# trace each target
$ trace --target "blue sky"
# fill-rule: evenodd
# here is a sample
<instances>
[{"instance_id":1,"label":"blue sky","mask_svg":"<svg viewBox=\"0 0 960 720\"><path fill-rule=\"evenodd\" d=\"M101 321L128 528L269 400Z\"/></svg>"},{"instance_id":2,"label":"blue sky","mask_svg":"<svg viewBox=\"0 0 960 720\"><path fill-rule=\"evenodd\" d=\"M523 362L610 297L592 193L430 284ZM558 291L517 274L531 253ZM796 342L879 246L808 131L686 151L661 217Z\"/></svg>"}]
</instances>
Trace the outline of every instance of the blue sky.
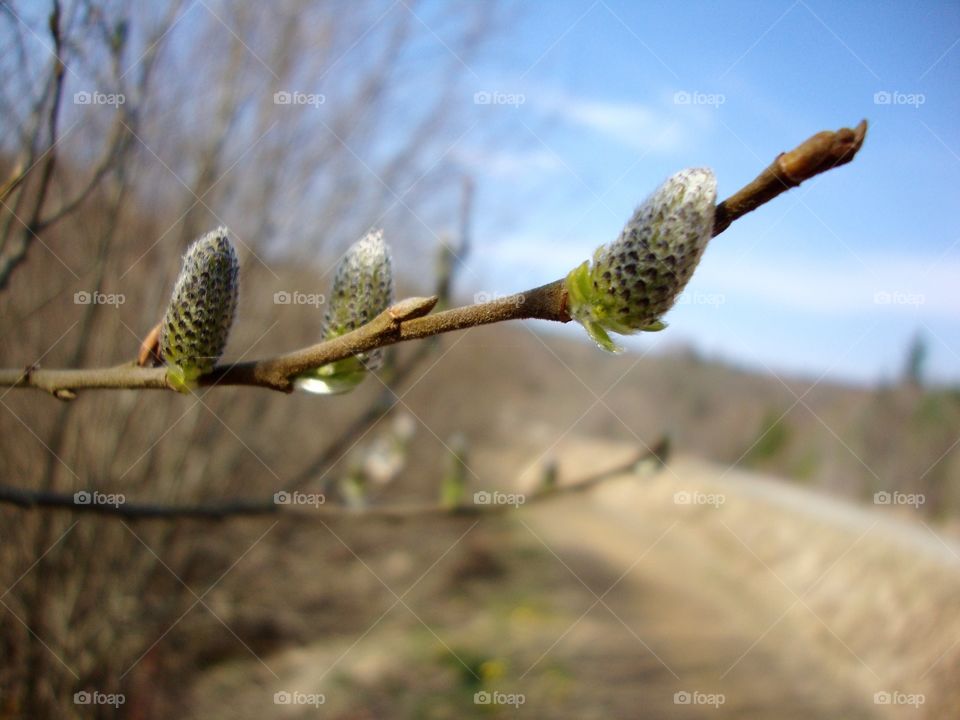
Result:
<instances>
[{"instance_id":1,"label":"blue sky","mask_svg":"<svg viewBox=\"0 0 960 720\"><path fill-rule=\"evenodd\" d=\"M817 131L870 121L868 140L856 161L805 184L739 221L712 243L682 302L668 315L668 331L630 339L629 348L690 344L710 356L780 373L866 382L897 377L910 339L920 331L930 344L929 375L951 383L960 379L960 125L960 3L792 2L661 3L601 1L522 3L494 58L468 67L468 88L487 94L469 111L498 124L502 150L472 150L469 135L451 151L479 177L477 245L463 278L466 288L506 293L558 278L616 235L632 210L663 178L686 166L709 166L716 172L722 198L750 180L777 155Z\"/></svg>"}]
</instances>

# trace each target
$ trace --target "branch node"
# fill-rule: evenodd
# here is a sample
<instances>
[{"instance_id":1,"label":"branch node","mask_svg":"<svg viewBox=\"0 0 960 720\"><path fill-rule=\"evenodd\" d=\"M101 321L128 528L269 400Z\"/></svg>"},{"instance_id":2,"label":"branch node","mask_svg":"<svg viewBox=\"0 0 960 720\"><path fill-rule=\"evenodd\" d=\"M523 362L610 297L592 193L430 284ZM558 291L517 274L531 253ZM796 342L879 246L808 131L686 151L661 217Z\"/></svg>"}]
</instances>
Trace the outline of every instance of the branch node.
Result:
<instances>
[{"instance_id":1,"label":"branch node","mask_svg":"<svg viewBox=\"0 0 960 720\"><path fill-rule=\"evenodd\" d=\"M404 299L396 303L387 309L390 316L397 323L425 316L430 313L437 304L439 300L439 296L432 296L428 297L413 297Z\"/></svg>"}]
</instances>

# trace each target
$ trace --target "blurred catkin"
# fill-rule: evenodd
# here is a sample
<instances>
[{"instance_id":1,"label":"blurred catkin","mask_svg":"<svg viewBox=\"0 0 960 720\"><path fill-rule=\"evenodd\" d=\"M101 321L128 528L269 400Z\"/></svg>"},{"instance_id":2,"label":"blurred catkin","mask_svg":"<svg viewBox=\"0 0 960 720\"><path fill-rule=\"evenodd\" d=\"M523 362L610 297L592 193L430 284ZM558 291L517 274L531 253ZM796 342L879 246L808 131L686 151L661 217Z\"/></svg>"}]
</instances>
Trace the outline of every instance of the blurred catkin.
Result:
<instances>
[{"instance_id":1,"label":"blurred catkin","mask_svg":"<svg viewBox=\"0 0 960 720\"><path fill-rule=\"evenodd\" d=\"M390 253L381 229L369 233L349 247L336 269L335 277L321 328L321 339L331 340L363 326L389 307L393 299L393 284ZM331 363L309 371L296 378L294 387L311 393L330 394L346 392L354 388L366 375L367 371L379 368L383 358L383 350L378 348L372 351Z\"/></svg>"}]
</instances>

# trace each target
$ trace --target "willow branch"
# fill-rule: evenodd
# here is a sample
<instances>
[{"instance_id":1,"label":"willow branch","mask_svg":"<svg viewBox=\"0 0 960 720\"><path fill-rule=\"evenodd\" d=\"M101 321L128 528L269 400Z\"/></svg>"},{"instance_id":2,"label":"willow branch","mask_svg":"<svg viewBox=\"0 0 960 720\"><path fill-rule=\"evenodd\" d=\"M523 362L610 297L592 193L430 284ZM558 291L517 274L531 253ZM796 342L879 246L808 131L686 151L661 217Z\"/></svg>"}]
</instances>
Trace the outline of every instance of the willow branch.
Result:
<instances>
[{"instance_id":1,"label":"willow branch","mask_svg":"<svg viewBox=\"0 0 960 720\"><path fill-rule=\"evenodd\" d=\"M319 522L343 519L366 519L398 522L433 517L475 517L504 514L520 507L590 490L612 479L644 470L653 462L658 468L665 460L667 441L661 440L653 448L637 454L627 462L583 477L565 484L545 487L525 495L516 503L479 504L450 506L439 503L425 503L354 508L341 505L328 505L320 501L316 504L281 504L273 499L263 500L231 499L215 503L188 505L174 505L118 501L112 504L77 501L74 494L32 490L0 485L0 505L8 505L22 509L60 510L127 520L175 519L196 520L222 520L249 517L267 516Z\"/></svg>"},{"instance_id":2,"label":"willow branch","mask_svg":"<svg viewBox=\"0 0 960 720\"><path fill-rule=\"evenodd\" d=\"M388 309L366 325L338 338L269 359L218 366L209 374L200 379L200 386L255 386L285 392L292 391L294 378L305 371L376 348L477 326L511 320L538 319L560 322L569 322L565 284L562 279L528 291L490 302L471 305L429 314L437 302L437 297L407 299ZM791 151L781 154L757 178L717 206L713 233L716 237L739 218L806 180L852 160L864 142L867 126L865 119L856 128L819 132ZM77 370L47 370L34 367L0 370L0 387L29 387L44 390L62 399L71 399L79 389L169 389L164 368L143 368L131 363L108 368Z\"/></svg>"}]
</instances>

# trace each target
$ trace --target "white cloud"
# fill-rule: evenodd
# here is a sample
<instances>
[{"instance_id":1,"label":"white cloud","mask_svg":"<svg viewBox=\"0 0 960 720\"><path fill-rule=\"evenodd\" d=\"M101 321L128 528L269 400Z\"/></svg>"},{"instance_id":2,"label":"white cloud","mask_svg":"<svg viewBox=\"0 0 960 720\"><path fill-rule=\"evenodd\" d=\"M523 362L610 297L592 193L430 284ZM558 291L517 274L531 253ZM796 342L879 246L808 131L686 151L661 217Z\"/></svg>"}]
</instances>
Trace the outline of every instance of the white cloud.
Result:
<instances>
[{"instance_id":1,"label":"white cloud","mask_svg":"<svg viewBox=\"0 0 960 720\"><path fill-rule=\"evenodd\" d=\"M712 126L715 111L704 107L667 105L663 107L631 101L627 102L591 99L554 91L539 93L532 91L527 95L534 105L568 123L584 128L615 142L640 152L672 153L688 146Z\"/></svg>"},{"instance_id":2,"label":"white cloud","mask_svg":"<svg viewBox=\"0 0 960 720\"><path fill-rule=\"evenodd\" d=\"M559 241L557 237L538 233L515 233L486 244L467 260L474 272L469 275L485 289L500 292L513 292L545 283L564 276L572 269L591 256L596 246L582 243Z\"/></svg>"},{"instance_id":3,"label":"white cloud","mask_svg":"<svg viewBox=\"0 0 960 720\"><path fill-rule=\"evenodd\" d=\"M456 160L467 169L483 174L500 178L517 179L555 171L563 167L561 160L553 153L546 150L524 151L482 151L470 148L459 148L454 151Z\"/></svg>"},{"instance_id":4,"label":"white cloud","mask_svg":"<svg viewBox=\"0 0 960 720\"><path fill-rule=\"evenodd\" d=\"M816 313L832 314L882 310L903 312L911 311L956 317L960 312L960 293L956 292L956 283L960 273L960 261L936 261L931 258L874 254L862 254L841 264L832 260L821 264L769 256L742 258L735 252L709 252L694 277L694 286L764 305L774 304Z\"/></svg>"},{"instance_id":5,"label":"white cloud","mask_svg":"<svg viewBox=\"0 0 960 720\"><path fill-rule=\"evenodd\" d=\"M669 152L677 149L683 145L684 135L677 119L669 118L639 103L625 103L590 101L580 99L572 101L562 109L561 113L566 119L619 142L636 150Z\"/></svg>"}]
</instances>

